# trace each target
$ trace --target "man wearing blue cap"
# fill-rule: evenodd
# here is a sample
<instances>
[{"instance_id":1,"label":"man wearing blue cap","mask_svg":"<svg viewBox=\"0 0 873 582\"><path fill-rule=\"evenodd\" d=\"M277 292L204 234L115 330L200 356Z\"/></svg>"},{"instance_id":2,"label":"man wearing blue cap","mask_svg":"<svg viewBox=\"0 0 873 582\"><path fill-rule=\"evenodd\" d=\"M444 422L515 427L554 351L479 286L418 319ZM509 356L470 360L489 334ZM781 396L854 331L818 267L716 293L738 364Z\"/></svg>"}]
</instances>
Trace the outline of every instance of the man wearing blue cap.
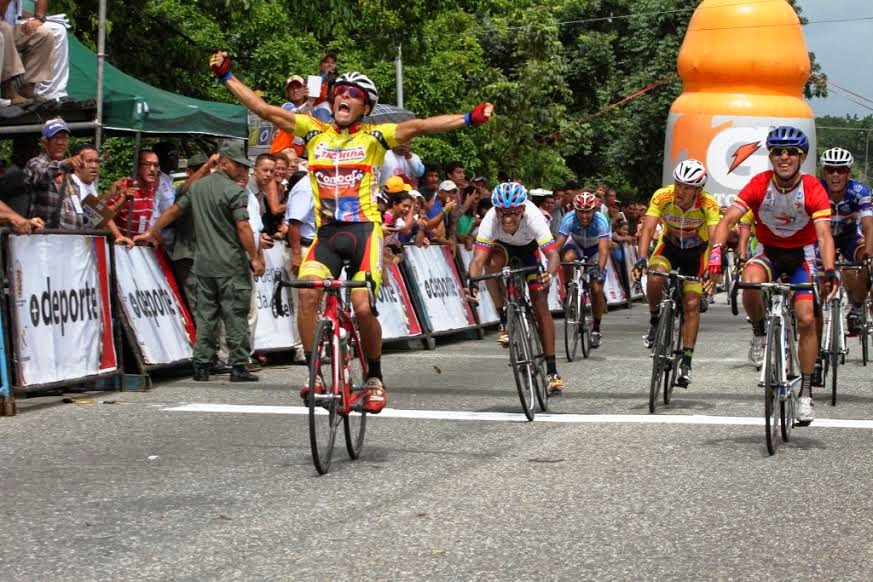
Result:
<instances>
[{"instance_id":1,"label":"man wearing blue cap","mask_svg":"<svg viewBox=\"0 0 873 582\"><path fill-rule=\"evenodd\" d=\"M51 198L49 192L52 183L59 175L65 172L72 172L81 167L81 162L79 156L66 157L70 134L68 127L62 118L58 117L46 121L42 130L42 136L40 142L43 149L43 153L29 160L24 168L24 183L30 186L32 198L29 216L45 216L48 211L45 206Z\"/></svg>"}]
</instances>

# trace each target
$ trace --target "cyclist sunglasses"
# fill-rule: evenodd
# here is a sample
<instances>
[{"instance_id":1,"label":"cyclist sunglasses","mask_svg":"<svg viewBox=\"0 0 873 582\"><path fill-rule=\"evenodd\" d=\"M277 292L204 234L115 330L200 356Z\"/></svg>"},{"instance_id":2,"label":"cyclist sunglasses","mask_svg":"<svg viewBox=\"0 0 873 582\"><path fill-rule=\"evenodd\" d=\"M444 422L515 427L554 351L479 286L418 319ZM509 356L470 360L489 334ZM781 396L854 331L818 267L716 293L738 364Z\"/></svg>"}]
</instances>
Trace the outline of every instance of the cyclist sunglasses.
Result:
<instances>
[{"instance_id":1,"label":"cyclist sunglasses","mask_svg":"<svg viewBox=\"0 0 873 582\"><path fill-rule=\"evenodd\" d=\"M824 166L824 174L834 173L842 175L849 174L850 168L845 166Z\"/></svg>"},{"instance_id":2,"label":"cyclist sunglasses","mask_svg":"<svg viewBox=\"0 0 873 582\"><path fill-rule=\"evenodd\" d=\"M335 89L334 94L335 97L340 96L344 97L346 96L352 99L357 99L362 101L366 101L366 94L360 89L356 87L348 85L340 85Z\"/></svg>"},{"instance_id":3,"label":"cyclist sunglasses","mask_svg":"<svg viewBox=\"0 0 873 582\"><path fill-rule=\"evenodd\" d=\"M500 216L518 216L524 213L525 207L521 206L513 209L496 209L496 213Z\"/></svg>"},{"instance_id":4,"label":"cyclist sunglasses","mask_svg":"<svg viewBox=\"0 0 873 582\"><path fill-rule=\"evenodd\" d=\"M792 157L797 156L802 156L805 152L801 148L795 147L775 147L770 149L769 150L769 155L773 157L780 157L783 155L787 154Z\"/></svg>"}]
</instances>

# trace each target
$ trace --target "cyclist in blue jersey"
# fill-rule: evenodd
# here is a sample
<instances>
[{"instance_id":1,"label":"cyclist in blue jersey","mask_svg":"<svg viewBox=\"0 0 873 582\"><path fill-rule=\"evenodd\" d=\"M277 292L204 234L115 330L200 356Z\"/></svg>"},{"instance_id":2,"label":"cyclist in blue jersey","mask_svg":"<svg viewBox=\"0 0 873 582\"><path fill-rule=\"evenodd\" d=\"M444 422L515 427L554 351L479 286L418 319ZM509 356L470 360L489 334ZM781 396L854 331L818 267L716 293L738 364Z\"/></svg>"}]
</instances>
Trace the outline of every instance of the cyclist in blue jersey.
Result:
<instances>
[{"instance_id":1,"label":"cyclist in blue jersey","mask_svg":"<svg viewBox=\"0 0 873 582\"><path fill-rule=\"evenodd\" d=\"M591 284L591 297L593 320L593 328L591 336L591 348L598 348L601 343L600 325L606 302L603 289L603 284L606 278L606 265L609 254L610 226L607 219L599 212L600 202L595 194L585 191L574 197L573 204L574 212L565 214L561 222L556 243L560 250L562 261L597 261L597 266L589 269L589 276ZM565 281L569 282L571 277L571 269L564 268Z\"/></svg>"},{"instance_id":2,"label":"cyclist in blue jersey","mask_svg":"<svg viewBox=\"0 0 873 582\"><path fill-rule=\"evenodd\" d=\"M859 261L865 256L873 256L873 204L868 186L850 178L854 159L851 153L843 148L835 147L824 152L820 159L823 167L821 183L828 193L830 199L832 232L836 248L846 261ZM851 335L858 335L861 327L861 310L866 299L867 292L866 283L867 274L865 269L859 273L852 271L843 272L842 277L851 301L851 310L847 317L849 331Z\"/></svg>"}]
</instances>

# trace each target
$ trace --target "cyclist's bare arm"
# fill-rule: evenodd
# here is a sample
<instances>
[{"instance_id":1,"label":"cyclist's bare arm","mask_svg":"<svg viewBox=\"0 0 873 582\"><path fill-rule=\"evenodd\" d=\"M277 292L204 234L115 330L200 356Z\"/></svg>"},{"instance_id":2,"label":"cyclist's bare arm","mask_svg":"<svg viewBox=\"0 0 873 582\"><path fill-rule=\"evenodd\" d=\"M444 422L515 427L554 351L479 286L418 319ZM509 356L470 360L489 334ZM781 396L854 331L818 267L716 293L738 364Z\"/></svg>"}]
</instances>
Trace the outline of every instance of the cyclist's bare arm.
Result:
<instances>
[{"instance_id":1,"label":"cyclist's bare arm","mask_svg":"<svg viewBox=\"0 0 873 582\"><path fill-rule=\"evenodd\" d=\"M745 211L735 206L731 206L725 213L721 219L710 239L710 247L714 247L717 245L724 245L727 240L731 228L739 222Z\"/></svg>"},{"instance_id":2,"label":"cyclist's bare arm","mask_svg":"<svg viewBox=\"0 0 873 582\"><path fill-rule=\"evenodd\" d=\"M560 256L557 246L546 252L545 253L547 260L547 271L552 278L556 277L557 272L560 267Z\"/></svg>"},{"instance_id":3,"label":"cyclist's bare arm","mask_svg":"<svg viewBox=\"0 0 873 582\"><path fill-rule=\"evenodd\" d=\"M482 275L483 270L489 254L488 250L474 246L473 258L468 269L468 275L472 278Z\"/></svg>"},{"instance_id":4,"label":"cyclist's bare arm","mask_svg":"<svg viewBox=\"0 0 873 582\"><path fill-rule=\"evenodd\" d=\"M823 269L827 271L835 268L835 246L832 234L831 220L818 220L814 224L819 245Z\"/></svg>"},{"instance_id":5,"label":"cyclist's bare arm","mask_svg":"<svg viewBox=\"0 0 873 582\"><path fill-rule=\"evenodd\" d=\"M244 106L259 117L273 124L277 127L292 135L294 134L295 126L295 114L276 106L270 105L237 78L234 75L225 82L226 87L239 101Z\"/></svg>"},{"instance_id":6,"label":"cyclist's bare arm","mask_svg":"<svg viewBox=\"0 0 873 582\"><path fill-rule=\"evenodd\" d=\"M563 248L566 243L568 239L568 237L559 234L556 240L556 247L559 251Z\"/></svg>"},{"instance_id":7,"label":"cyclist's bare arm","mask_svg":"<svg viewBox=\"0 0 873 582\"><path fill-rule=\"evenodd\" d=\"M737 253L738 251L738 256L744 259L748 258L749 248L749 243L751 239L751 228L745 225L741 224L737 227L738 242Z\"/></svg>"},{"instance_id":8,"label":"cyclist's bare arm","mask_svg":"<svg viewBox=\"0 0 873 582\"><path fill-rule=\"evenodd\" d=\"M598 242L598 268L601 273L605 270L607 261L610 253L609 246L609 242L610 242L608 238L600 238Z\"/></svg>"},{"instance_id":9,"label":"cyclist's bare arm","mask_svg":"<svg viewBox=\"0 0 873 582\"><path fill-rule=\"evenodd\" d=\"M638 257L643 258L648 257L649 246L660 219L656 216L644 215L643 222L638 242Z\"/></svg>"},{"instance_id":10,"label":"cyclist's bare arm","mask_svg":"<svg viewBox=\"0 0 873 582\"><path fill-rule=\"evenodd\" d=\"M869 216L861 217L861 227L865 240L865 247L867 254L873 256L873 217Z\"/></svg>"},{"instance_id":11,"label":"cyclist's bare arm","mask_svg":"<svg viewBox=\"0 0 873 582\"><path fill-rule=\"evenodd\" d=\"M412 119L399 123L396 129L396 138L398 142L404 143L415 137L452 131L465 127L465 114L448 114L422 119ZM493 105L489 103L486 106L484 112L486 119L490 119L493 114Z\"/></svg>"}]
</instances>

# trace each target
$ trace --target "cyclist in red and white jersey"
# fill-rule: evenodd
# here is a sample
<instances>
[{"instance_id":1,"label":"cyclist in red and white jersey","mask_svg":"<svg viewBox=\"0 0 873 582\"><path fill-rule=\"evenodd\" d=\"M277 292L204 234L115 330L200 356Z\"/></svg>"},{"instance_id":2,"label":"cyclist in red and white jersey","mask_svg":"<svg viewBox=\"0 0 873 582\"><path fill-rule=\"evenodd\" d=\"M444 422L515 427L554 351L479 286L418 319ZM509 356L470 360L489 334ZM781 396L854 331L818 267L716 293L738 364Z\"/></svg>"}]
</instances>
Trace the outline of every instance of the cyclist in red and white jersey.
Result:
<instances>
[{"instance_id":1,"label":"cyclist in red and white jersey","mask_svg":"<svg viewBox=\"0 0 873 582\"><path fill-rule=\"evenodd\" d=\"M816 243L819 248L824 271L825 293L835 292L840 280L834 268L834 243L831 233L831 209L828 195L815 176L805 174L800 170L810 147L805 134L795 127L780 126L770 132L766 141L772 169L756 175L739 194L717 227L709 262L710 272L720 274L722 267L722 249L730 229L750 209L754 214L758 240L764 246L746 265L741 276L743 282L758 283L772 281L784 274L789 276L791 283L816 283ZM794 298L798 332L800 337L798 354L801 371L801 388L797 416L799 425L807 425L814 419L811 388L818 346L812 291L797 291ZM764 308L760 291L744 290L743 305L753 327L753 335L749 357L758 366L763 360L765 345Z\"/></svg>"}]
</instances>

